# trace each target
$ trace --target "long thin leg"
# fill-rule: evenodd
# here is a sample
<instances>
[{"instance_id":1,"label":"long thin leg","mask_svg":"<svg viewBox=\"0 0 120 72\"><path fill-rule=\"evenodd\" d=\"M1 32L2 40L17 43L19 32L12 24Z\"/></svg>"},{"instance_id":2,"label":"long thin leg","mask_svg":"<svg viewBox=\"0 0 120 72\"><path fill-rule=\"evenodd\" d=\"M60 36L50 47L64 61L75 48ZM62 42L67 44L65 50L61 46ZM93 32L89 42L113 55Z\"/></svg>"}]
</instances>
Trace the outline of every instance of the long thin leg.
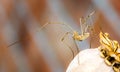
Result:
<instances>
[{"instance_id":1,"label":"long thin leg","mask_svg":"<svg viewBox=\"0 0 120 72\"><path fill-rule=\"evenodd\" d=\"M90 37L90 49L92 46L92 37Z\"/></svg>"},{"instance_id":2,"label":"long thin leg","mask_svg":"<svg viewBox=\"0 0 120 72\"><path fill-rule=\"evenodd\" d=\"M80 64L79 59L79 53L80 51L76 43L75 44L75 39L74 41L76 48L77 46L78 58L78 64Z\"/></svg>"},{"instance_id":3,"label":"long thin leg","mask_svg":"<svg viewBox=\"0 0 120 72\"><path fill-rule=\"evenodd\" d=\"M22 40L17 40L19 41L16 41L6 47L8 48L20 42ZM43 25L40 29L41 30L50 23L47 23Z\"/></svg>"},{"instance_id":4,"label":"long thin leg","mask_svg":"<svg viewBox=\"0 0 120 72\"><path fill-rule=\"evenodd\" d=\"M62 42L64 40L67 35L68 37L68 34L72 34L71 35L73 34L70 32L66 32L61 39Z\"/></svg>"},{"instance_id":5,"label":"long thin leg","mask_svg":"<svg viewBox=\"0 0 120 72\"><path fill-rule=\"evenodd\" d=\"M72 53L74 59L74 55L75 56L73 51L71 47L67 44L64 42L65 37L69 34L73 34L70 32L66 32L64 36L62 37L61 41L65 43L66 46L68 46ZM74 39L75 46L77 47L77 52L79 53L79 49ZM79 61L79 54L78 56L78 64L80 64Z\"/></svg>"},{"instance_id":6,"label":"long thin leg","mask_svg":"<svg viewBox=\"0 0 120 72\"><path fill-rule=\"evenodd\" d=\"M21 41L17 41L7 46L7 48L8 48L20 42Z\"/></svg>"},{"instance_id":7,"label":"long thin leg","mask_svg":"<svg viewBox=\"0 0 120 72\"><path fill-rule=\"evenodd\" d=\"M73 50L72 49L66 42L62 41L70 50L72 53L73 57L73 59L75 55Z\"/></svg>"},{"instance_id":8,"label":"long thin leg","mask_svg":"<svg viewBox=\"0 0 120 72\"><path fill-rule=\"evenodd\" d=\"M81 17L80 19L80 23L81 33L83 36L84 32L86 32L88 28L88 25L86 23L86 22L90 17L91 19L91 16L96 12L95 11L91 12L86 18ZM87 26L85 29L84 29L82 25L84 24L85 25L87 25ZM82 21L83 19L83 23Z\"/></svg>"},{"instance_id":9,"label":"long thin leg","mask_svg":"<svg viewBox=\"0 0 120 72\"><path fill-rule=\"evenodd\" d=\"M65 42L64 41L66 36L68 36L68 35L73 33L70 32L66 32L63 37L62 37L60 41L62 41L71 51L74 59L75 54L74 56L74 52L70 46Z\"/></svg>"},{"instance_id":10,"label":"long thin leg","mask_svg":"<svg viewBox=\"0 0 120 72\"><path fill-rule=\"evenodd\" d=\"M99 37L96 38L97 35L96 34L94 27L91 27L90 25L90 34L92 34L90 38L90 48L92 48L92 41L93 39L97 39Z\"/></svg>"},{"instance_id":11,"label":"long thin leg","mask_svg":"<svg viewBox=\"0 0 120 72\"><path fill-rule=\"evenodd\" d=\"M83 30L82 23L83 25L82 19L84 19L82 16L80 19L80 26L82 36L83 34Z\"/></svg>"},{"instance_id":12,"label":"long thin leg","mask_svg":"<svg viewBox=\"0 0 120 72\"><path fill-rule=\"evenodd\" d=\"M90 32L92 32L91 35L92 33L95 34L95 29L93 27L93 20L91 16L96 12L94 11L88 15L88 20L90 17L90 24L89 29L90 27ZM92 43L92 37L90 37L90 48L93 46L91 45Z\"/></svg>"},{"instance_id":13,"label":"long thin leg","mask_svg":"<svg viewBox=\"0 0 120 72\"><path fill-rule=\"evenodd\" d=\"M85 31L84 32L86 33L89 27L88 24L85 28Z\"/></svg>"},{"instance_id":14,"label":"long thin leg","mask_svg":"<svg viewBox=\"0 0 120 72\"><path fill-rule=\"evenodd\" d=\"M48 22L41 27L40 28L39 30L41 30L46 26L50 24L59 24L67 26L70 30L74 31L74 29L69 25L64 23L56 22Z\"/></svg>"},{"instance_id":15,"label":"long thin leg","mask_svg":"<svg viewBox=\"0 0 120 72\"><path fill-rule=\"evenodd\" d=\"M40 31L48 25L51 24L58 24L65 25L73 31L72 27L64 23L54 22L47 22L47 23L40 27L39 31ZM19 40L12 43L13 44L8 45L8 48L20 42L22 40Z\"/></svg>"}]
</instances>

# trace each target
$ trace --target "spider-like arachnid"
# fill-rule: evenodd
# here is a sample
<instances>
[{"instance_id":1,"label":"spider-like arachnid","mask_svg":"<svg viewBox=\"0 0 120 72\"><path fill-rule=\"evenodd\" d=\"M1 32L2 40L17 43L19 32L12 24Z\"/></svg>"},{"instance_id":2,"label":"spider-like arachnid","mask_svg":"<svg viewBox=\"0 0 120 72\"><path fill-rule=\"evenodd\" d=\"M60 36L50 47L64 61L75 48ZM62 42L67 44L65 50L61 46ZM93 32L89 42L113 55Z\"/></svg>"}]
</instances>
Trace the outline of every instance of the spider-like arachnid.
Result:
<instances>
[{"instance_id":1,"label":"spider-like arachnid","mask_svg":"<svg viewBox=\"0 0 120 72\"><path fill-rule=\"evenodd\" d=\"M60 41L64 42L65 37L70 34L71 34L73 39L78 41L82 41L87 39L90 35L90 32L89 34L88 30L90 27L91 26L87 24L87 22L95 12L94 10L93 12L92 12L86 17L81 17L80 20L80 25L81 33L80 33L75 30L70 26L68 24L56 22L48 22L41 27L40 27L39 31L43 29L45 27L50 24L59 24L64 25L70 29L72 30L70 32L66 32L63 36ZM68 46L71 51L73 55L74 58L74 53L71 47L65 43L64 44ZM9 47L19 42L20 41L17 41L8 46ZM78 53L79 51L79 49L77 48Z\"/></svg>"}]
</instances>

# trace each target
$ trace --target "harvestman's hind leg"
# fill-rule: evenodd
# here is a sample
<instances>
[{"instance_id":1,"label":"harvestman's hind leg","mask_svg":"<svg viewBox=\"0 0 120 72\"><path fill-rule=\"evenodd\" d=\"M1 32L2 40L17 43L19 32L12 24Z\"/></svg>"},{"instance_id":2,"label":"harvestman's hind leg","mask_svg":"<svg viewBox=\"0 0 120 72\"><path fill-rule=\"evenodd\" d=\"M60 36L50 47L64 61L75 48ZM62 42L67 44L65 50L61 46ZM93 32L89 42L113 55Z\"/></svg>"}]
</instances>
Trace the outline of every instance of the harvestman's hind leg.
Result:
<instances>
[{"instance_id":1,"label":"harvestman's hind leg","mask_svg":"<svg viewBox=\"0 0 120 72\"><path fill-rule=\"evenodd\" d=\"M80 52L79 47L78 49L76 42L75 44L77 48L78 56L78 64L80 64L79 59L79 50ZM74 41L75 43L75 40Z\"/></svg>"},{"instance_id":2,"label":"harvestman's hind leg","mask_svg":"<svg viewBox=\"0 0 120 72\"><path fill-rule=\"evenodd\" d=\"M74 59L74 52L70 46L65 42L64 41L65 37L69 35L69 34L73 34L70 32L66 32L60 40L61 41L71 50L73 57Z\"/></svg>"},{"instance_id":3,"label":"harvestman's hind leg","mask_svg":"<svg viewBox=\"0 0 120 72\"><path fill-rule=\"evenodd\" d=\"M14 45L20 41L17 41L7 46L7 48L8 48Z\"/></svg>"},{"instance_id":4,"label":"harvestman's hind leg","mask_svg":"<svg viewBox=\"0 0 120 72\"><path fill-rule=\"evenodd\" d=\"M74 59L75 54L74 54L74 52L71 47L67 43L64 42L65 37L68 36L70 34L72 35L72 33L71 32L66 32L63 37L61 39L62 42L63 42L65 45L68 46L71 51ZM77 47L77 45L76 46L77 47L77 52L79 52L79 48ZM74 42L75 42L75 41ZM75 43L76 44L76 43ZM78 62L79 63L79 62Z\"/></svg>"}]
</instances>

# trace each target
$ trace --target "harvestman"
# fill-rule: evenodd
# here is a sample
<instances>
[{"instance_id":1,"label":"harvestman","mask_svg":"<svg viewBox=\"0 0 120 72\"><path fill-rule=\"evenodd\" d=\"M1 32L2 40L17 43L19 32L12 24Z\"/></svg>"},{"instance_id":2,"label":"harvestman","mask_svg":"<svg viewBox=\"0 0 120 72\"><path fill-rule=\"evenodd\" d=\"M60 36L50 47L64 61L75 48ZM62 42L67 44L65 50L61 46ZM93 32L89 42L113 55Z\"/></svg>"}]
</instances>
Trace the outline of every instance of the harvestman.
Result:
<instances>
[{"instance_id":1,"label":"harvestman","mask_svg":"<svg viewBox=\"0 0 120 72\"><path fill-rule=\"evenodd\" d=\"M87 39L90 35L89 31L88 33L88 28L91 27L87 24L87 20L96 12L94 11L90 13L86 18L82 17L80 19L80 24L81 34L80 34L76 31L70 26L64 23L61 23L49 22L43 25L40 29L41 30L46 26L49 24L60 24L65 25L73 31L71 32L66 32L61 39L62 42L64 42L65 37L69 34L71 34L73 39L78 41L82 41ZM17 43L21 41L20 40L18 41L17 41L9 45L8 47L12 46ZM69 48L71 51L73 55L74 58L74 53L71 47L65 43ZM77 48L78 53L79 51L79 49ZM86 27L83 27L84 26Z\"/></svg>"}]
</instances>

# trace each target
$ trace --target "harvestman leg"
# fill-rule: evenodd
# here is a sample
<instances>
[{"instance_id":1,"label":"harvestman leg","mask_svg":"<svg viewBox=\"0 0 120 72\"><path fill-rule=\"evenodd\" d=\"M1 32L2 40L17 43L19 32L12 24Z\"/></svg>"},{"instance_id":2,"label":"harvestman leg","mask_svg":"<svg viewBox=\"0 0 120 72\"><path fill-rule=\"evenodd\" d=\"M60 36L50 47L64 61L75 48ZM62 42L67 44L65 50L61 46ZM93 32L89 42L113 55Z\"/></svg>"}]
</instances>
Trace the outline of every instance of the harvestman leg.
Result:
<instances>
[{"instance_id":1,"label":"harvestman leg","mask_svg":"<svg viewBox=\"0 0 120 72\"><path fill-rule=\"evenodd\" d=\"M64 41L65 37L69 35L69 34L73 34L70 32L66 32L63 36L60 41L62 41L71 51L74 59L74 53L71 47L65 42Z\"/></svg>"},{"instance_id":2,"label":"harvestman leg","mask_svg":"<svg viewBox=\"0 0 120 72\"><path fill-rule=\"evenodd\" d=\"M62 42L65 43L66 46L68 46L72 53L74 59L74 55L75 56L73 51L71 47L66 43L64 41L65 37L69 35L69 34L73 35L72 34L71 32L66 32L62 38L61 39ZM77 46L75 42L75 39L74 42L77 48L77 52L79 52L79 48ZM78 57L78 65L79 63L79 55Z\"/></svg>"}]
</instances>

